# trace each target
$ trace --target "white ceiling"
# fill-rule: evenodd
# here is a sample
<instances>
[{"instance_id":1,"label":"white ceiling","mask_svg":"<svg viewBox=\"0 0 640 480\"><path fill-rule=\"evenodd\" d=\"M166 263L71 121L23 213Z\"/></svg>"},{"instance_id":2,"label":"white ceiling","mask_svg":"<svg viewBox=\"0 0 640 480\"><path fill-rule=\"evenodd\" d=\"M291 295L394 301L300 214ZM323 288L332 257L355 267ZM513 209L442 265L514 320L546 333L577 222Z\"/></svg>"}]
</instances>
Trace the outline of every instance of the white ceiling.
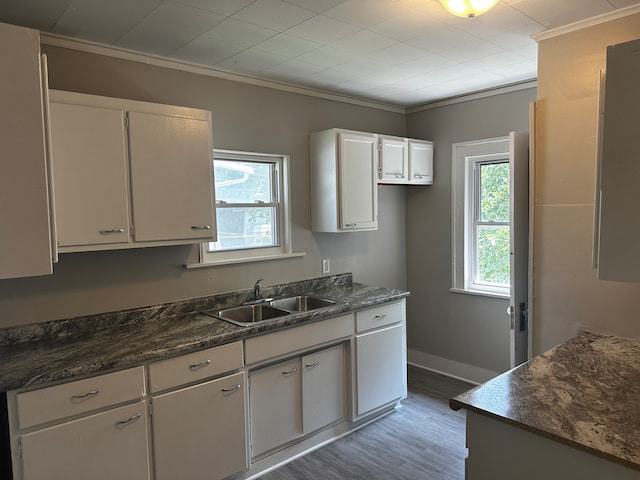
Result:
<instances>
[{"instance_id":1,"label":"white ceiling","mask_svg":"<svg viewBox=\"0 0 640 480\"><path fill-rule=\"evenodd\" d=\"M32 27L47 32L210 66L225 71L407 107L419 105L463 94L534 79L536 75L537 46L531 34L637 4L637 0L502 0L490 12L472 19L453 17L435 0L0 0L0 21Z\"/></svg>"}]
</instances>

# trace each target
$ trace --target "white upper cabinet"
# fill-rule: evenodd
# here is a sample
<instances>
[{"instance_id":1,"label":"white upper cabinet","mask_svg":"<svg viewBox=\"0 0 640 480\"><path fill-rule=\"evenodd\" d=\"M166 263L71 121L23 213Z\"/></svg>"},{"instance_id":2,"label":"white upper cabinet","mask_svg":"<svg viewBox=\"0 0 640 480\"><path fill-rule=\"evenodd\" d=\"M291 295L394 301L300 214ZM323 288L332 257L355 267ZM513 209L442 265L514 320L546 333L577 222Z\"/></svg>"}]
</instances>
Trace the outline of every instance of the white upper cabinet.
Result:
<instances>
[{"instance_id":1,"label":"white upper cabinet","mask_svg":"<svg viewBox=\"0 0 640 480\"><path fill-rule=\"evenodd\" d=\"M66 92L51 91L52 167L60 252L110 249L191 243L215 240L211 115L208 111Z\"/></svg>"},{"instance_id":2,"label":"white upper cabinet","mask_svg":"<svg viewBox=\"0 0 640 480\"><path fill-rule=\"evenodd\" d=\"M409 173L408 184L433 184L433 142L410 139L408 141L408 169Z\"/></svg>"},{"instance_id":3,"label":"white upper cabinet","mask_svg":"<svg viewBox=\"0 0 640 480\"><path fill-rule=\"evenodd\" d=\"M43 93L47 87L42 82L40 63L40 44L38 31L0 23L0 57L3 73L0 77L0 143L2 149L0 176L0 279L52 274L52 256L46 157L43 103Z\"/></svg>"},{"instance_id":4,"label":"white upper cabinet","mask_svg":"<svg viewBox=\"0 0 640 480\"><path fill-rule=\"evenodd\" d=\"M310 138L311 174L312 231L320 232L335 232L376 230L378 213L377 192L377 174L378 158L377 137L373 134L334 129L313 133Z\"/></svg>"},{"instance_id":5,"label":"white upper cabinet","mask_svg":"<svg viewBox=\"0 0 640 480\"><path fill-rule=\"evenodd\" d=\"M379 183L397 183L402 184L408 182L408 164L409 158L408 141L404 138L384 136L379 136L379 145L380 155L378 175Z\"/></svg>"},{"instance_id":6,"label":"white upper cabinet","mask_svg":"<svg viewBox=\"0 0 640 480\"><path fill-rule=\"evenodd\" d=\"M59 247L121 243L128 244L130 236L130 226L125 119L125 110L91 106L51 102L50 107L52 145L55 188L56 221Z\"/></svg>"}]
</instances>

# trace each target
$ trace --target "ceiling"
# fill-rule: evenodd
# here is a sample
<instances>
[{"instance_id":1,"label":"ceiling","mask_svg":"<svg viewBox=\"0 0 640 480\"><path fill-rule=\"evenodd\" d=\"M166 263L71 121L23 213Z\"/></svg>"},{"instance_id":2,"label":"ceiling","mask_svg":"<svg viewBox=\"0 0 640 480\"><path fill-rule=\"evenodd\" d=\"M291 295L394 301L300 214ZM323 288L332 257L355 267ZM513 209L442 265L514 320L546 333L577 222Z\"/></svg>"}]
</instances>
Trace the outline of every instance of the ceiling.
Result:
<instances>
[{"instance_id":1,"label":"ceiling","mask_svg":"<svg viewBox=\"0 0 640 480\"><path fill-rule=\"evenodd\" d=\"M537 46L531 34L637 4L637 0L501 0L490 12L472 19L453 17L435 0L1 0L0 21L36 28L42 31L213 67L220 70L404 107L422 105L446 98L536 79Z\"/></svg>"}]
</instances>

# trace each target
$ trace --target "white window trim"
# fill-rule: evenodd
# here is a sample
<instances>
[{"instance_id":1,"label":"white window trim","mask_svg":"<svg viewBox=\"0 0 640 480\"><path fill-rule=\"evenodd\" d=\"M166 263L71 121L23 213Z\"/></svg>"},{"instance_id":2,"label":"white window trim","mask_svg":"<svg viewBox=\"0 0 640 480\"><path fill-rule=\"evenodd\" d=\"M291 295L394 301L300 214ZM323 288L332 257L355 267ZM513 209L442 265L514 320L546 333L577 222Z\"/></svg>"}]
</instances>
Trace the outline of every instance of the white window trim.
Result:
<instances>
[{"instance_id":1,"label":"white window trim","mask_svg":"<svg viewBox=\"0 0 640 480\"><path fill-rule=\"evenodd\" d=\"M470 190L473 179L473 164L479 160L495 160L509 158L509 136L474 141L454 143L452 147L452 283L451 292L462 293L501 298L510 298L510 288L505 288L489 286L476 286L471 282L472 274L469 270L467 259L472 250L469 226L473 224L473 199L467 194Z\"/></svg>"},{"instance_id":2,"label":"white window trim","mask_svg":"<svg viewBox=\"0 0 640 480\"><path fill-rule=\"evenodd\" d=\"M187 268L196 268L264 261L302 257L305 252L292 252L290 203L289 190L289 155L281 154L270 154L219 149L214 149L214 159L261 161L278 159L280 166L279 184L280 204L280 210L278 216L280 220L278 236L280 245L273 247L258 248L213 252L208 252L208 242L200 244L198 264L187 265Z\"/></svg>"}]
</instances>

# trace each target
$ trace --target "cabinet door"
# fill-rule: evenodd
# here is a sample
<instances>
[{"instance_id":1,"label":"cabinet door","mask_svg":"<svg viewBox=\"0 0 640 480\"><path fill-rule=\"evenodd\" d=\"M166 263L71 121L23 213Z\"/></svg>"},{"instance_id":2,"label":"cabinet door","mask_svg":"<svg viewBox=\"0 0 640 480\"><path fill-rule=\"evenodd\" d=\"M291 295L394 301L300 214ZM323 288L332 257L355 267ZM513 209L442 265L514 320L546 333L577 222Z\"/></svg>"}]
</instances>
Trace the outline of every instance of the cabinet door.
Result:
<instances>
[{"instance_id":1,"label":"cabinet door","mask_svg":"<svg viewBox=\"0 0 640 480\"><path fill-rule=\"evenodd\" d=\"M135 228L134 241L205 240L215 240L211 127L210 122L199 119L134 112L129 112L129 141L133 219Z\"/></svg>"},{"instance_id":2,"label":"cabinet door","mask_svg":"<svg viewBox=\"0 0 640 480\"><path fill-rule=\"evenodd\" d=\"M145 402L140 402L133 405L126 406L27 434L21 437L23 480L80 480L84 479L101 480L140 480L149 479L149 464Z\"/></svg>"},{"instance_id":3,"label":"cabinet door","mask_svg":"<svg viewBox=\"0 0 640 480\"><path fill-rule=\"evenodd\" d=\"M345 371L344 348L342 344L306 355L301 358L303 373L302 377L303 419L303 430L305 434L310 433L332 423L344 418L345 394Z\"/></svg>"},{"instance_id":4,"label":"cabinet door","mask_svg":"<svg viewBox=\"0 0 640 480\"><path fill-rule=\"evenodd\" d=\"M59 247L119 243L127 243L129 239L129 206L124 111L99 107L57 103L51 102L50 107L53 176L55 188L55 208L58 233Z\"/></svg>"},{"instance_id":5,"label":"cabinet door","mask_svg":"<svg viewBox=\"0 0 640 480\"><path fill-rule=\"evenodd\" d=\"M421 142L413 140L409 140L409 184L433 184L433 142Z\"/></svg>"},{"instance_id":6,"label":"cabinet door","mask_svg":"<svg viewBox=\"0 0 640 480\"><path fill-rule=\"evenodd\" d=\"M300 358L295 358L250 372L250 401L252 444L252 457L256 457L296 438L302 434L301 401L301 383Z\"/></svg>"},{"instance_id":7,"label":"cabinet door","mask_svg":"<svg viewBox=\"0 0 640 480\"><path fill-rule=\"evenodd\" d=\"M404 375L405 370L403 325L399 324L391 327L356 336L356 367L357 399L356 414L359 416L387 404L400 399L403 395L405 382Z\"/></svg>"},{"instance_id":8,"label":"cabinet door","mask_svg":"<svg viewBox=\"0 0 640 480\"><path fill-rule=\"evenodd\" d=\"M380 156L379 183L406 183L408 180L408 143L406 139L389 137L379 137L380 147Z\"/></svg>"},{"instance_id":9,"label":"cabinet door","mask_svg":"<svg viewBox=\"0 0 640 480\"><path fill-rule=\"evenodd\" d=\"M247 469L248 463L246 430L246 401L245 374L242 372L152 398L155 475L155 480L194 479L218 480Z\"/></svg>"},{"instance_id":10,"label":"cabinet door","mask_svg":"<svg viewBox=\"0 0 640 480\"><path fill-rule=\"evenodd\" d=\"M377 143L375 135L339 132L339 181L340 203L340 228L345 230L377 229L377 183L376 179L378 159Z\"/></svg>"},{"instance_id":11,"label":"cabinet door","mask_svg":"<svg viewBox=\"0 0 640 480\"><path fill-rule=\"evenodd\" d=\"M2 158L0 162L0 279L48 274L52 273L52 264L47 175L43 122L42 86L40 75L40 45L38 31L0 23L0 59L2 63L3 73L0 77L0 144L2 148Z\"/></svg>"}]
</instances>

